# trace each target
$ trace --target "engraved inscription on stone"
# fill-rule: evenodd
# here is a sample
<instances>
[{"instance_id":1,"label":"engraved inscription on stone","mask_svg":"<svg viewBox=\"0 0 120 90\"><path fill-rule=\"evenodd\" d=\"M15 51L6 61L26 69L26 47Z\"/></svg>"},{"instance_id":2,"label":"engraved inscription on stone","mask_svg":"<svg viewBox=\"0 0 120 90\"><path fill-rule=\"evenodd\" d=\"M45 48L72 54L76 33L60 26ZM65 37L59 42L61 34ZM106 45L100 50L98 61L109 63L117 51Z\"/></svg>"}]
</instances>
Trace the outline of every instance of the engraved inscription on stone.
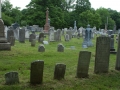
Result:
<instances>
[{"instance_id":1,"label":"engraved inscription on stone","mask_svg":"<svg viewBox=\"0 0 120 90\"><path fill-rule=\"evenodd\" d=\"M104 73L108 72L109 64L110 49L110 38L108 37L97 37L96 48L95 64L94 72L97 73Z\"/></svg>"}]
</instances>

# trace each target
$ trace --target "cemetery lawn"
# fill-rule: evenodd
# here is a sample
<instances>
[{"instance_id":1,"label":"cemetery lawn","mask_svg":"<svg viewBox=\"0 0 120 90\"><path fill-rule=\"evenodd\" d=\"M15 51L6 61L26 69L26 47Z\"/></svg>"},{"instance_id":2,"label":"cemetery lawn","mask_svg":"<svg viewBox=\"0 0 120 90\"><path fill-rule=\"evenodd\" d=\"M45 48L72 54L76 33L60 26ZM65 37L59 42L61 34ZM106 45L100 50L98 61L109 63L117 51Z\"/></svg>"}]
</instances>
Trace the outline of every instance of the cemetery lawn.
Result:
<instances>
[{"instance_id":1,"label":"cemetery lawn","mask_svg":"<svg viewBox=\"0 0 120 90\"><path fill-rule=\"evenodd\" d=\"M11 51L0 51L0 90L120 90L120 72L115 70L116 56L117 55L111 54L110 57L109 67L109 71L108 73L100 74L94 74L95 55L96 39L95 37L92 41L94 44L94 46L86 49L83 49L82 46L83 39L82 38L78 39L76 38L72 38L72 40L68 42L65 42L63 37L62 36L62 41L60 42L50 42L49 45L45 45L45 52L38 52L38 47L40 43L39 44L36 40L36 45L35 47L31 47L30 43L27 39L25 42L26 43L18 43L20 42L16 40L15 44L16 45L11 47ZM89 68L89 73L88 71L89 77L90 78L75 78L76 74L78 59L79 52L84 50L93 52L92 53ZM30 85L30 68L31 62L35 61L36 60L44 60L44 65L43 80L43 84L41 85ZM54 70L56 63L62 63L66 64L66 68L65 79L60 80L54 80L53 78L54 74ZM19 84L11 85L5 85L5 76L4 78L5 73L9 72L11 71L17 71L19 75L19 79L20 83ZM57 45L60 43L62 43L64 46L65 47L64 52L57 52ZM69 47L74 46L75 46L75 49L73 50ZM117 49L117 45L115 42L115 49ZM48 38L45 38L45 40L48 40Z\"/></svg>"}]
</instances>

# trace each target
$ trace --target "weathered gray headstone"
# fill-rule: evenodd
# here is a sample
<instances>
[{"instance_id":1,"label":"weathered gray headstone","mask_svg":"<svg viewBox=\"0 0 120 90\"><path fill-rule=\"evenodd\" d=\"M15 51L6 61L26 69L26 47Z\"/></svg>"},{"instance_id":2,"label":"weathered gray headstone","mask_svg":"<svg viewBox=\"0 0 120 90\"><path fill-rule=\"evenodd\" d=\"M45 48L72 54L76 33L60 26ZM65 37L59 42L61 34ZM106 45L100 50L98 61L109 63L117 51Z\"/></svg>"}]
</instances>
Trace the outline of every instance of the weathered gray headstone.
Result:
<instances>
[{"instance_id":1,"label":"weathered gray headstone","mask_svg":"<svg viewBox=\"0 0 120 90\"><path fill-rule=\"evenodd\" d=\"M10 42L11 46L14 46L15 44L15 37L14 36L10 36Z\"/></svg>"},{"instance_id":2,"label":"weathered gray headstone","mask_svg":"<svg viewBox=\"0 0 120 90\"><path fill-rule=\"evenodd\" d=\"M44 39L44 33L40 33L39 35L38 42L39 42L43 43Z\"/></svg>"},{"instance_id":3,"label":"weathered gray headstone","mask_svg":"<svg viewBox=\"0 0 120 90\"><path fill-rule=\"evenodd\" d=\"M25 43L25 29L20 29L19 32L19 42L24 43Z\"/></svg>"},{"instance_id":4,"label":"weathered gray headstone","mask_svg":"<svg viewBox=\"0 0 120 90\"><path fill-rule=\"evenodd\" d=\"M29 38L29 42L33 41L32 40L32 39L36 39L36 35L33 33L31 34L30 34Z\"/></svg>"},{"instance_id":5,"label":"weathered gray headstone","mask_svg":"<svg viewBox=\"0 0 120 90\"><path fill-rule=\"evenodd\" d=\"M32 39L31 43L32 44L30 45L34 47L36 43L36 39Z\"/></svg>"},{"instance_id":6,"label":"weathered gray headstone","mask_svg":"<svg viewBox=\"0 0 120 90\"><path fill-rule=\"evenodd\" d=\"M30 79L30 83L33 84L42 84L43 82L43 75L44 61L42 60L38 60L31 63Z\"/></svg>"},{"instance_id":7,"label":"weathered gray headstone","mask_svg":"<svg viewBox=\"0 0 120 90\"><path fill-rule=\"evenodd\" d=\"M64 79L65 71L66 69L66 65L64 64L56 64L55 67L54 75L54 79L61 80L59 79Z\"/></svg>"},{"instance_id":8,"label":"weathered gray headstone","mask_svg":"<svg viewBox=\"0 0 120 90\"><path fill-rule=\"evenodd\" d=\"M89 63L90 65L91 52L87 51L80 51L79 54L79 56L77 68L77 72L76 77L79 78L84 78L88 77Z\"/></svg>"},{"instance_id":9,"label":"weathered gray headstone","mask_svg":"<svg viewBox=\"0 0 120 90\"><path fill-rule=\"evenodd\" d=\"M112 54L116 54L116 52L114 46L114 34L111 34L110 41L110 53Z\"/></svg>"},{"instance_id":10,"label":"weathered gray headstone","mask_svg":"<svg viewBox=\"0 0 120 90\"><path fill-rule=\"evenodd\" d=\"M40 44L38 48L38 52L45 52L45 48L43 44Z\"/></svg>"},{"instance_id":11,"label":"weathered gray headstone","mask_svg":"<svg viewBox=\"0 0 120 90\"><path fill-rule=\"evenodd\" d=\"M18 72L14 72L16 71L12 72L9 72L5 74L5 78L6 82L5 84L9 85L19 83L19 81Z\"/></svg>"},{"instance_id":12,"label":"weathered gray headstone","mask_svg":"<svg viewBox=\"0 0 120 90\"><path fill-rule=\"evenodd\" d=\"M14 33L12 29L9 29L7 32L7 41L10 42L10 36L14 36Z\"/></svg>"},{"instance_id":13,"label":"weathered gray headstone","mask_svg":"<svg viewBox=\"0 0 120 90\"><path fill-rule=\"evenodd\" d=\"M118 36L118 40L117 53L116 62L115 69L120 71L120 32Z\"/></svg>"},{"instance_id":14,"label":"weathered gray headstone","mask_svg":"<svg viewBox=\"0 0 120 90\"><path fill-rule=\"evenodd\" d=\"M60 43L59 45L58 43L57 50L59 52L64 52L64 46Z\"/></svg>"},{"instance_id":15,"label":"weathered gray headstone","mask_svg":"<svg viewBox=\"0 0 120 90\"><path fill-rule=\"evenodd\" d=\"M109 68L109 63L110 49L110 37L97 37L96 45L96 49L95 62L94 72L97 73L107 73Z\"/></svg>"},{"instance_id":16,"label":"weathered gray headstone","mask_svg":"<svg viewBox=\"0 0 120 90\"><path fill-rule=\"evenodd\" d=\"M65 34L64 39L65 37L65 41L69 41L69 35L67 34Z\"/></svg>"}]
</instances>

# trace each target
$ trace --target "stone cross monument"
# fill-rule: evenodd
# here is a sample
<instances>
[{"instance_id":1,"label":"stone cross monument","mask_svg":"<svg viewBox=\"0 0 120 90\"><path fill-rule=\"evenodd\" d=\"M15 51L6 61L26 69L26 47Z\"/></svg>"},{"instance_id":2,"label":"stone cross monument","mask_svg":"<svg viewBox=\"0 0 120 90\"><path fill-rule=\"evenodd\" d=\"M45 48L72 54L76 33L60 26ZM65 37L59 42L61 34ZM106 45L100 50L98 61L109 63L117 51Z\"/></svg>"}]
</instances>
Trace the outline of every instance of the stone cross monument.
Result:
<instances>
[{"instance_id":1,"label":"stone cross monument","mask_svg":"<svg viewBox=\"0 0 120 90\"><path fill-rule=\"evenodd\" d=\"M48 12L49 8L47 8L46 15L46 24L45 22L44 29L45 33L48 33L48 31L50 27L48 19L49 14L49 10Z\"/></svg>"},{"instance_id":2,"label":"stone cross monument","mask_svg":"<svg viewBox=\"0 0 120 90\"><path fill-rule=\"evenodd\" d=\"M9 42L8 44L6 37L5 39L4 27L4 23L2 19L1 14L2 13L1 10L1 0L0 1L0 50L11 50L11 46Z\"/></svg>"}]
</instances>

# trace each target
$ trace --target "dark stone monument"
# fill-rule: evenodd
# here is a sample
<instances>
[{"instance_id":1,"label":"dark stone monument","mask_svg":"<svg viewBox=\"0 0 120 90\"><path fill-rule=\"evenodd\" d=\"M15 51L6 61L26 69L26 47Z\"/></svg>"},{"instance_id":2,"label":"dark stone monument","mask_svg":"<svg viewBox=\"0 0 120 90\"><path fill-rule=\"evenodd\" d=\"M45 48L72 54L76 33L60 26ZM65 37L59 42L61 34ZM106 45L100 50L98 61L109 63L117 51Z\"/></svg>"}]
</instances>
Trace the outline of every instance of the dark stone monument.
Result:
<instances>
[{"instance_id":1,"label":"dark stone monument","mask_svg":"<svg viewBox=\"0 0 120 90\"><path fill-rule=\"evenodd\" d=\"M9 85L19 83L19 81L18 72L9 72L5 74L5 78L6 82L5 84Z\"/></svg>"},{"instance_id":2,"label":"dark stone monument","mask_svg":"<svg viewBox=\"0 0 120 90\"><path fill-rule=\"evenodd\" d=\"M94 72L97 74L98 73L107 73L109 68L109 63L110 49L110 37L97 37L96 45L96 49L95 62Z\"/></svg>"},{"instance_id":3,"label":"dark stone monument","mask_svg":"<svg viewBox=\"0 0 120 90\"><path fill-rule=\"evenodd\" d=\"M60 43L59 45L58 43L57 50L59 52L64 52L64 46Z\"/></svg>"},{"instance_id":4,"label":"dark stone monument","mask_svg":"<svg viewBox=\"0 0 120 90\"><path fill-rule=\"evenodd\" d=\"M20 29L19 32L19 42L24 43L25 43L25 29Z\"/></svg>"},{"instance_id":5,"label":"dark stone monument","mask_svg":"<svg viewBox=\"0 0 120 90\"><path fill-rule=\"evenodd\" d=\"M79 54L79 56L77 68L77 72L76 77L79 78L84 78L88 77L88 73L90 60L91 56L91 52L85 51L80 51Z\"/></svg>"},{"instance_id":6,"label":"dark stone monument","mask_svg":"<svg viewBox=\"0 0 120 90\"><path fill-rule=\"evenodd\" d=\"M2 19L0 19L0 51L3 50L11 50L11 46L9 42L8 44L6 37L5 39L4 28L4 24ZM1 13L1 12L0 11L0 13Z\"/></svg>"},{"instance_id":7,"label":"dark stone monument","mask_svg":"<svg viewBox=\"0 0 120 90\"><path fill-rule=\"evenodd\" d=\"M56 64L55 67L54 75L54 79L61 80L59 79L64 79L65 71L66 69L66 65L64 64Z\"/></svg>"},{"instance_id":8,"label":"dark stone monument","mask_svg":"<svg viewBox=\"0 0 120 90\"><path fill-rule=\"evenodd\" d=\"M38 48L38 52L45 52L45 48L43 44L40 44Z\"/></svg>"},{"instance_id":9,"label":"dark stone monument","mask_svg":"<svg viewBox=\"0 0 120 90\"><path fill-rule=\"evenodd\" d=\"M118 38L118 42L117 51L116 62L115 69L120 71L120 34L119 32Z\"/></svg>"},{"instance_id":10,"label":"dark stone monument","mask_svg":"<svg viewBox=\"0 0 120 90\"><path fill-rule=\"evenodd\" d=\"M44 61L42 60L38 60L31 63L30 79L30 83L33 84L42 84L43 82L43 75Z\"/></svg>"}]
</instances>

